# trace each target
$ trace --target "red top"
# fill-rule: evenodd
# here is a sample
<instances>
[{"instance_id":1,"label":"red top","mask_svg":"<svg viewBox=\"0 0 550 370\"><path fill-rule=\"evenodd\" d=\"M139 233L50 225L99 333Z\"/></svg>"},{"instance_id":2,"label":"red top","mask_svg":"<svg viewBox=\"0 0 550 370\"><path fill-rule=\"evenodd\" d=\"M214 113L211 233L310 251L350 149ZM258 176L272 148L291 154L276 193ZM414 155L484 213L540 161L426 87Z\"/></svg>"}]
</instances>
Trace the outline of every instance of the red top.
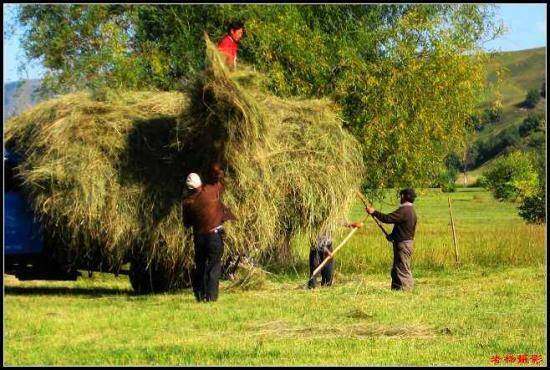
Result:
<instances>
[{"instance_id":1,"label":"red top","mask_svg":"<svg viewBox=\"0 0 550 370\"><path fill-rule=\"evenodd\" d=\"M218 48L220 52L224 53L226 56L226 61L229 66L234 66L236 60L238 48L238 43L234 41L230 35L227 35L223 38L222 38L218 44Z\"/></svg>"}]
</instances>

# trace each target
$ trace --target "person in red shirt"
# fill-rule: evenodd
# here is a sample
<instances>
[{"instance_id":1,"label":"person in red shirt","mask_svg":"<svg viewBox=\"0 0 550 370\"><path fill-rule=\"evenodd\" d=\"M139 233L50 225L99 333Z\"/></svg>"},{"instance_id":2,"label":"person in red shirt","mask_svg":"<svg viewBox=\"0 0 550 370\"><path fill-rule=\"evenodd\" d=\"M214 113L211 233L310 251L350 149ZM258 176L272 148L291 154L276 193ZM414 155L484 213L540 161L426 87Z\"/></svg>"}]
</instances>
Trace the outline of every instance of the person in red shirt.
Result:
<instances>
[{"instance_id":1,"label":"person in red shirt","mask_svg":"<svg viewBox=\"0 0 550 370\"><path fill-rule=\"evenodd\" d=\"M238 21L236 22L232 22L228 27L227 31L227 35L222 38L218 44L218 50L224 54L226 58L226 63L229 67L234 68L236 67L236 61L238 49L238 45L245 32L244 26L243 22Z\"/></svg>"}]
</instances>

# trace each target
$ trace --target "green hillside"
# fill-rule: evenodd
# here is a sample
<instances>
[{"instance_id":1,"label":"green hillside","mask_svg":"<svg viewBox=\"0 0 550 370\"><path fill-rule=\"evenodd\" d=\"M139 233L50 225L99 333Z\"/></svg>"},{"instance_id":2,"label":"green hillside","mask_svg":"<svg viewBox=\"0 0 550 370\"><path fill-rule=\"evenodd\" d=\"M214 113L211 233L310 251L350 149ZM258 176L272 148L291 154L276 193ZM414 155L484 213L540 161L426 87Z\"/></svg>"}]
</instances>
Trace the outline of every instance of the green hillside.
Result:
<instances>
[{"instance_id":1,"label":"green hillside","mask_svg":"<svg viewBox=\"0 0 550 370\"><path fill-rule=\"evenodd\" d=\"M543 130L547 129L545 122L541 125L541 129L530 131L526 136L521 137L518 130L523 121L531 115L538 115L544 117L546 106L546 99L542 98L534 108L526 108L522 105L529 90L534 89L540 92L542 85L546 78L545 74L546 60L546 47L533 49L498 53L493 55L488 66L488 87L485 96L481 98L480 113L490 107L497 96L499 91L501 95L502 109L499 119L491 123L485 123L481 129L476 134L473 145L483 149L476 151L486 153L482 155L478 155L478 159L475 163L474 168L478 168L487 162L505 152L515 149L523 149L527 147L541 146L545 140ZM500 87L495 88L490 84L495 82L497 69L502 70Z\"/></svg>"},{"instance_id":2,"label":"green hillside","mask_svg":"<svg viewBox=\"0 0 550 370\"><path fill-rule=\"evenodd\" d=\"M533 88L540 88L541 84L544 80L546 47L509 52L497 53L490 67L489 81L493 82L495 78L494 70L496 63L500 63L505 69L503 77L504 82L502 86L503 100L503 104L508 105L520 101L524 98L527 90Z\"/></svg>"}]
</instances>

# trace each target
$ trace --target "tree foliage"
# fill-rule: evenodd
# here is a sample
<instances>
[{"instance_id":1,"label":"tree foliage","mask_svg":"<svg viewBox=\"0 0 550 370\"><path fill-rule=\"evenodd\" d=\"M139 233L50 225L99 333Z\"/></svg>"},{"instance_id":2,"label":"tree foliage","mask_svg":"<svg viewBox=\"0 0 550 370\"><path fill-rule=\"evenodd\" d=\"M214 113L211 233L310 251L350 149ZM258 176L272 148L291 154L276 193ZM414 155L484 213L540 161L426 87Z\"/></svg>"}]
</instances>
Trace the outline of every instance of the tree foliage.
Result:
<instances>
[{"instance_id":1,"label":"tree foliage","mask_svg":"<svg viewBox=\"0 0 550 370\"><path fill-rule=\"evenodd\" d=\"M444 192L452 192L456 191L456 181L463 164L459 157L456 153L453 152L446 156L444 161L445 169L441 171L432 186L440 188Z\"/></svg>"},{"instance_id":2,"label":"tree foliage","mask_svg":"<svg viewBox=\"0 0 550 370\"><path fill-rule=\"evenodd\" d=\"M547 178L546 161L546 145L541 145L535 146L530 151L532 154L534 159L533 164L536 170L538 178L538 186L536 190L527 195L523 198L519 207L519 215L528 222L541 224L546 222L546 211L547 207L546 202L546 182ZM545 143L545 139L543 135L544 144Z\"/></svg>"},{"instance_id":3,"label":"tree foliage","mask_svg":"<svg viewBox=\"0 0 550 370\"><path fill-rule=\"evenodd\" d=\"M497 29L493 22L492 7L477 4L341 5L21 5L18 19L27 29L24 44L28 57L41 59L49 72L44 87L58 92L101 86L130 89L153 88L165 90L179 89L195 73L201 70L204 62L203 31L217 41L223 34L228 20L239 19L245 21L247 32L240 45L239 60L265 73L269 89L280 96L318 97L327 95L340 104L345 125L363 144L366 168L364 188L424 186L432 182L444 168L443 158L450 152L459 152L473 127L470 118L485 80L484 61L485 55L479 48L481 42L491 37Z\"/></svg>"},{"instance_id":4,"label":"tree foliage","mask_svg":"<svg viewBox=\"0 0 550 370\"><path fill-rule=\"evenodd\" d=\"M541 114L534 115L536 114L531 114L524 119L522 123L518 128L519 135L522 137L526 137L533 131L538 131L544 124L544 118Z\"/></svg>"},{"instance_id":5,"label":"tree foliage","mask_svg":"<svg viewBox=\"0 0 550 370\"><path fill-rule=\"evenodd\" d=\"M545 188L541 186L535 194L527 197L523 200L520 206L518 207L519 211L519 215L528 222L531 223L541 224L546 222L546 195Z\"/></svg>"},{"instance_id":6,"label":"tree foliage","mask_svg":"<svg viewBox=\"0 0 550 370\"><path fill-rule=\"evenodd\" d=\"M534 108L540 100L541 98L541 94L539 90L535 89L530 89L527 93L526 97L523 103L523 106L527 108Z\"/></svg>"},{"instance_id":7,"label":"tree foliage","mask_svg":"<svg viewBox=\"0 0 550 370\"><path fill-rule=\"evenodd\" d=\"M540 185L540 178L537 172L536 157L533 152L524 152L516 151L498 158L488 171L483 174L483 183L485 187L492 191L495 198L501 201L523 201L525 198L533 196L537 193Z\"/></svg>"},{"instance_id":8,"label":"tree foliage","mask_svg":"<svg viewBox=\"0 0 550 370\"><path fill-rule=\"evenodd\" d=\"M485 139L479 139L470 146L468 156L470 160L469 167L477 167L485 163L500 154L505 154L520 148L520 140L519 129L514 125L503 130L494 136L489 137Z\"/></svg>"}]
</instances>

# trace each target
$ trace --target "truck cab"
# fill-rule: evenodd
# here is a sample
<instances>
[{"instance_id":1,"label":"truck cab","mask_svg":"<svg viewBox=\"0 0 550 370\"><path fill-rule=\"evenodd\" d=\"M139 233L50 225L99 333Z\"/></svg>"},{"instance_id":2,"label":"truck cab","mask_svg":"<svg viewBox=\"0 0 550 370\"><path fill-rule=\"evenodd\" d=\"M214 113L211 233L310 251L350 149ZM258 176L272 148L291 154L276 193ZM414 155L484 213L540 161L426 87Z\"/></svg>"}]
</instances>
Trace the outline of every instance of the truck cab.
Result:
<instances>
[{"instance_id":1,"label":"truck cab","mask_svg":"<svg viewBox=\"0 0 550 370\"><path fill-rule=\"evenodd\" d=\"M46 247L43 230L39 222L22 190L21 182L16 170L20 160L18 155L8 150L4 150L4 171L5 175L4 192L4 245L5 273L14 275L20 280L75 280L79 274L76 270L68 271L57 264Z\"/></svg>"}]
</instances>

